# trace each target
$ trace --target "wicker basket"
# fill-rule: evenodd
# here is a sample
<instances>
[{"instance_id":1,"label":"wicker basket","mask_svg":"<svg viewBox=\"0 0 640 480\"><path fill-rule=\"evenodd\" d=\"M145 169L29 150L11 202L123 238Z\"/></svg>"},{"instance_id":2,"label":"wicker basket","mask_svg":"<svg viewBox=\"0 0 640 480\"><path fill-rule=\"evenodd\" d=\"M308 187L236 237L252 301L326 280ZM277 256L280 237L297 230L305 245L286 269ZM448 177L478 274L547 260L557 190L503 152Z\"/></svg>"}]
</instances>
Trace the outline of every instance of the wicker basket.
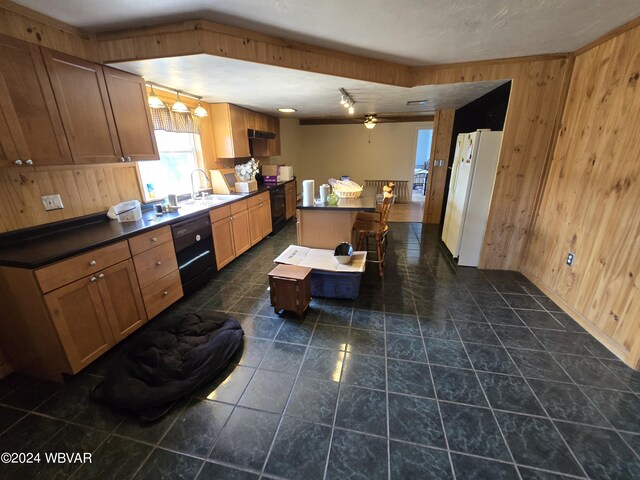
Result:
<instances>
[{"instance_id":1,"label":"wicker basket","mask_svg":"<svg viewBox=\"0 0 640 480\"><path fill-rule=\"evenodd\" d=\"M343 191L334 189L333 192L334 193L340 198L359 198L362 192L362 189L357 191Z\"/></svg>"}]
</instances>

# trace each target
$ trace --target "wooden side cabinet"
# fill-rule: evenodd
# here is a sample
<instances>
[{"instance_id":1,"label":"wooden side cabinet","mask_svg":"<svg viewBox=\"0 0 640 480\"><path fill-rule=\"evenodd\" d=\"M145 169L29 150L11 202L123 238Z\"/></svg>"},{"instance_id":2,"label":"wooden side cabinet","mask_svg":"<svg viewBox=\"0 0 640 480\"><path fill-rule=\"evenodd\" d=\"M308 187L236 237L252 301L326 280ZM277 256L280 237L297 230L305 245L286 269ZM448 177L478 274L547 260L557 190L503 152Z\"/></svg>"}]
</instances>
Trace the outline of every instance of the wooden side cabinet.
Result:
<instances>
[{"instance_id":1,"label":"wooden side cabinet","mask_svg":"<svg viewBox=\"0 0 640 480\"><path fill-rule=\"evenodd\" d=\"M275 314L283 310L295 312L299 317L303 315L311 300L311 268L289 265L279 264L268 274L269 278L271 304L274 308Z\"/></svg>"},{"instance_id":2,"label":"wooden side cabinet","mask_svg":"<svg viewBox=\"0 0 640 480\"><path fill-rule=\"evenodd\" d=\"M245 110L232 104L225 103L221 104L210 104L216 154L217 158L236 158L249 157L250 153Z\"/></svg>"},{"instance_id":3,"label":"wooden side cabinet","mask_svg":"<svg viewBox=\"0 0 640 480\"><path fill-rule=\"evenodd\" d=\"M297 200L297 195L296 180L289 182L285 185L285 206L286 212L285 216L288 221L291 218L295 215Z\"/></svg>"}]
</instances>

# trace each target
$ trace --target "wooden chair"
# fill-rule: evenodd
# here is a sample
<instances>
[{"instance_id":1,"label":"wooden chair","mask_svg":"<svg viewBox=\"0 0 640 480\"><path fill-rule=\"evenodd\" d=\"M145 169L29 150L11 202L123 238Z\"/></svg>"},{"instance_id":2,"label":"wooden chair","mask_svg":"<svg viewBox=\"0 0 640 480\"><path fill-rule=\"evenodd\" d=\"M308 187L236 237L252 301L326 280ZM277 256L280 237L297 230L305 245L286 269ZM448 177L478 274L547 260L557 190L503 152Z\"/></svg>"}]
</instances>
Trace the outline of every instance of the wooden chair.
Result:
<instances>
[{"instance_id":1,"label":"wooden chair","mask_svg":"<svg viewBox=\"0 0 640 480\"><path fill-rule=\"evenodd\" d=\"M388 230L387 222L393 198L393 192L385 197L378 212L358 212L353 229L358 235L358 245L357 250L363 250L366 240L366 250L369 251L369 238L373 238L375 244L376 260L372 260L368 258L367 262L378 263L378 268L379 276L383 278L383 272L386 242L386 238Z\"/></svg>"}]
</instances>

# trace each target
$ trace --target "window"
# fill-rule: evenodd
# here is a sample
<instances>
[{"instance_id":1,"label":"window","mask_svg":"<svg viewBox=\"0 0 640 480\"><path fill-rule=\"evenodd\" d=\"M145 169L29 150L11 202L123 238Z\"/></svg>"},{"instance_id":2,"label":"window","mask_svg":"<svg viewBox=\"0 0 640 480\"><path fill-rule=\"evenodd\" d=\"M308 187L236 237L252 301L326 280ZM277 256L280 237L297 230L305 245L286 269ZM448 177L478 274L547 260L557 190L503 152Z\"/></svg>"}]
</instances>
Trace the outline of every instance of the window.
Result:
<instances>
[{"instance_id":1,"label":"window","mask_svg":"<svg viewBox=\"0 0 640 480\"><path fill-rule=\"evenodd\" d=\"M169 194L185 194L191 192L191 173L194 169L199 168L198 156L200 136L188 133L174 133L161 130L155 130L156 139L160 155L160 161L140 161L138 165L144 191L145 201L150 202L165 198Z\"/></svg>"}]
</instances>

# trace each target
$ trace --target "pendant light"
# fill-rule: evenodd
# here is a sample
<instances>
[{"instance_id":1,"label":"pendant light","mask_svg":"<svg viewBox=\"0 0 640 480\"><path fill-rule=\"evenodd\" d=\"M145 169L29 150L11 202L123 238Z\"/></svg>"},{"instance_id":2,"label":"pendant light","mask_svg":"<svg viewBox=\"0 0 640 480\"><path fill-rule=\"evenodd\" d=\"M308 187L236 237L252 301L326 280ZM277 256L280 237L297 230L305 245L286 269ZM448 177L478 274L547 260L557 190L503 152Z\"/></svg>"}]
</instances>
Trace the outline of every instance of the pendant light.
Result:
<instances>
[{"instance_id":1,"label":"pendant light","mask_svg":"<svg viewBox=\"0 0 640 480\"><path fill-rule=\"evenodd\" d=\"M189 113L189 109L188 108L180 99L180 92L176 90L176 101L172 106L172 111L178 113Z\"/></svg>"},{"instance_id":2,"label":"pendant light","mask_svg":"<svg viewBox=\"0 0 640 480\"><path fill-rule=\"evenodd\" d=\"M206 117L209 115L207 111L201 104L201 97L199 97L198 100L198 104L196 108L194 109L193 114L194 115L198 117Z\"/></svg>"},{"instance_id":3,"label":"pendant light","mask_svg":"<svg viewBox=\"0 0 640 480\"><path fill-rule=\"evenodd\" d=\"M162 100L155 94L153 87L153 85L150 85L150 94L148 97L148 106L153 109L166 108L166 106Z\"/></svg>"}]
</instances>

